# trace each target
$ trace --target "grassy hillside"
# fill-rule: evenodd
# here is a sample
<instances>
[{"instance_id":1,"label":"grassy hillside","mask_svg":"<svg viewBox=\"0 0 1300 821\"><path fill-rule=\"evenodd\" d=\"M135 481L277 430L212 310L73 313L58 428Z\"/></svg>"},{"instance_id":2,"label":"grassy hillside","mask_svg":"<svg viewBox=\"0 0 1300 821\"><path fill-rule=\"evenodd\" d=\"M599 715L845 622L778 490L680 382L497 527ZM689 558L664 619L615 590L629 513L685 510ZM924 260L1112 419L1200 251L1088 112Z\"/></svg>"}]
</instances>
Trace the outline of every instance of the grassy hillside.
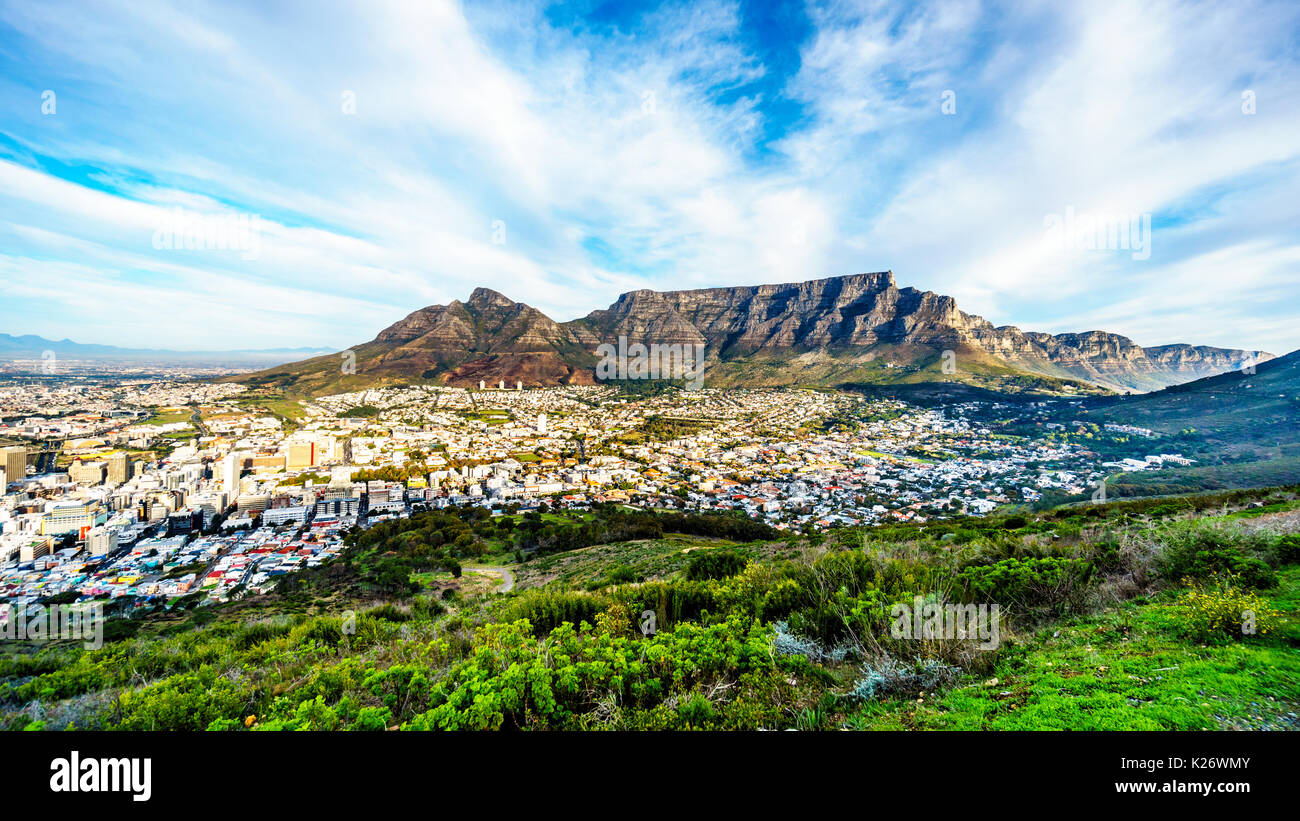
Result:
<instances>
[{"instance_id":1,"label":"grassy hillside","mask_svg":"<svg viewBox=\"0 0 1300 821\"><path fill-rule=\"evenodd\" d=\"M767 352L730 359L712 364L706 374L706 383L711 387L776 387L795 386L841 387L878 386L906 390L927 385L942 385L1007 393L1034 393L1046 395L1092 396L1110 394L1108 390L1072 378L1030 373L1013 368L985 353L962 348L945 361L944 352L923 346L883 344L865 348Z\"/></svg>"},{"instance_id":2,"label":"grassy hillside","mask_svg":"<svg viewBox=\"0 0 1300 821\"><path fill-rule=\"evenodd\" d=\"M110 642L97 651L70 644L7 647L0 663L0 723L9 728L245 729L877 729L1163 729L1295 728L1300 690L1300 487L1072 507L1018 516L833 531L825 537L781 536L741 516L666 516L604 507L586 514L486 517L481 510L426 514L354 534L346 554L322 568L288 577L277 592L214 608L187 609L185 601L110 624ZM997 638L900 634L892 607L918 598L932 604L999 604ZM502 570L475 572L479 562L508 556L518 586L505 594Z\"/></svg>"},{"instance_id":3,"label":"grassy hillside","mask_svg":"<svg viewBox=\"0 0 1300 821\"><path fill-rule=\"evenodd\" d=\"M1171 387L1154 393L1129 398L1096 412L1096 416L1169 433L1189 428L1195 429L1217 444L1232 446L1256 444L1265 446L1300 442L1300 357L1298 351L1258 365L1254 374L1236 371Z\"/></svg>"},{"instance_id":4,"label":"grassy hillside","mask_svg":"<svg viewBox=\"0 0 1300 821\"><path fill-rule=\"evenodd\" d=\"M933 384L972 388L998 393L1027 393L1062 396L1108 396L1111 391L1065 375L1034 374L1013 368L981 351L962 349L946 364L942 352L922 345L879 345L867 348L764 352L708 363L703 384L714 388L812 386L821 387L873 385L905 389ZM426 361L417 357L397 361L386 346L370 343L355 347L349 373L342 354L331 354L254 373L224 378L248 385L255 395L305 397L353 391L369 388L420 383L476 385L479 377L471 368L452 368L462 362L448 357ZM597 363L592 355L575 349L564 349L563 360L589 376ZM565 382L584 383L564 375L563 369L519 374L526 384L542 384L547 373ZM484 380L496 385L498 374L485 372ZM492 357L483 359L483 367L491 371ZM462 354L460 360L472 359L469 354ZM505 380L513 385L513 376Z\"/></svg>"},{"instance_id":5,"label":"grassy hillside","mask_svg":"<svg viewBox=\"0 0 1300 821\"><path fill-rule=\"evenodd\" d=\"M1199 461L1196 466L1162 471L1157 475L1125 475L1115 480L1116 490L1122 494L1181 493L1208 490L1300 483L1300 351L1257 365L1256 373L1232 372L1172 387L1152 394L1125 398L1090 412L1096 422L1116 422L1146 428L1165 435L1179 435L1180 450Z\"/></svg>"}]
</instances>

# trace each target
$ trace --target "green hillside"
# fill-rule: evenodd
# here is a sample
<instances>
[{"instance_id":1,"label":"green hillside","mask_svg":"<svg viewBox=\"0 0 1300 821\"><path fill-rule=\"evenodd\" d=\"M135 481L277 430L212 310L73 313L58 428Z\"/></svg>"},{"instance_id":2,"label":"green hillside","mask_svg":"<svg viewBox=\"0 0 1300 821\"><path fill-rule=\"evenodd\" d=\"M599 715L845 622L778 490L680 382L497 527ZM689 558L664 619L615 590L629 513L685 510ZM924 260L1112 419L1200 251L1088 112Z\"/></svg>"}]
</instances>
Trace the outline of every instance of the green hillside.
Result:
<instances>
[{"instance_id":1,"label":"green hillside","mask_svg":"<svg viewBox=\"0 0 1300 821\"><path fill-rule=\"evenodd\" d=\"M354 534L342 558L290 577L273 593L211 608L189 609L185 601L111 621L103 649L87 651L77 643L29 646L7 641L0 662L0 725L11 729L370 730L399 729L1181 729L1298 728L1300 677L1300 487L1070 507L1034 514L833 531L823 536L783 535L740 516L651 514L608 506L586 513L489 516L481 508L421 514ZM907 634L893 607L918 603L1000 607L968 633ZM483 559L510 564L480 569Z\"/></svg>"},{"instance_id":2,"label":"green hillside","mask_svg":"<svg viewBox=\"0 0 1300 821\"><path fill-rule=\"evenodd\" d=\"M1200 490L1266 486L1300 482L1300 351L1258 365L1255 373L1231 372L1135 397L1126 397L1091 412L1094 421L1134 425L1167 435L1179 435L1179 445L1184 453L1197 459L1197 466L1162 471L1157 475L1129 475L1116 481L1130 493L1147 492L1179 493Z\"/></svg>"}]
</instances>

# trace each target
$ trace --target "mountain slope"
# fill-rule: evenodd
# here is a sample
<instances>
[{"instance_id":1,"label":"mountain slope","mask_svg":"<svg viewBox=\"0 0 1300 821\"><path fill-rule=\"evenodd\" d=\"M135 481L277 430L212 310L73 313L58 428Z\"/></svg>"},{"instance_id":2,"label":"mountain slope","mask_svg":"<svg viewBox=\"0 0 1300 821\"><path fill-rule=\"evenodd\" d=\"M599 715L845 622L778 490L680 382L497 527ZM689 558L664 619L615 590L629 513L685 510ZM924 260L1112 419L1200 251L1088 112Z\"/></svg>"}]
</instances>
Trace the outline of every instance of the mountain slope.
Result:
<instances>
[{"instance_id":1,"label":"mountain slope","mask_svg":"<svg viewBox=\"0 0 1300 821\"><path fill-rule=\"evenodd\" d=\"M1090 413L1094 421L1122 423L1149 429L1169 437L1160 447L1195 459L1190 467L1121 475L1109 484L1115 495L1173 494L1193 491L1300 484L1300 350L1258 365L1253 374L1240 371L1214 376L1142 396L1122 398Z\"/></svg>"},{"instance_id":2,"label":"mountain slope","mask_svg":"<svg viewBox=\"0 0 1300 821\"><path fill-rule=\"evenodd\" d=\"M587 351L598 343L561 326L532 307L513 301L490 289L477 288L466 302L458 301L419 309L380 332L374 340L345 351L286 365L234 380L257 386L277 387L301 394L354 390L366 387L433 379L456 386L476 386L481 381L494 385L503 380L511 386L520 381L528 385L595 384L593 373L596 358Z\"/></svg>"},{"instance_id":3,"label":"mountain slope","mask_svg":"<svg viewBox=\"0 0 1300 821\"><path fill-rule=\"evenodd\" d=\"M271 369L244 379L248 384L308 394L425 380L460 386L523 382L528 385L593 384L596 347L625 338L628 344L704 345L707 358L706 378L711 385L829 385L955 381L999 390L1044 389L1055 391L1150 390L1272 358L1265 353L1174 344L1144 349L1125 337L1102 331L1053 335L995 326L983 318L960 311L952 297L896 285L892 271L834 277L796 283L662 292L644 289L625 293L610 307L566 323L556 323L540 311L485 288L476 289L469 300L419 309L350 351Z\"/></svg>"},{"instance_id":4,"label":"mountain slope","mask_svg":"<svg viewBox=\"0 0 1300 821\"><path fill-rule=\"evenodd\" d=\"M1258 364L1253 374L1239 370L1197 380L1138 397L1132 397L1093 413L1099 417L1168 433L1192 428L1211 440L1226 444L1250 440L1271 443L1300 441L1300 350Z\"/></svg>"}]
</instances>

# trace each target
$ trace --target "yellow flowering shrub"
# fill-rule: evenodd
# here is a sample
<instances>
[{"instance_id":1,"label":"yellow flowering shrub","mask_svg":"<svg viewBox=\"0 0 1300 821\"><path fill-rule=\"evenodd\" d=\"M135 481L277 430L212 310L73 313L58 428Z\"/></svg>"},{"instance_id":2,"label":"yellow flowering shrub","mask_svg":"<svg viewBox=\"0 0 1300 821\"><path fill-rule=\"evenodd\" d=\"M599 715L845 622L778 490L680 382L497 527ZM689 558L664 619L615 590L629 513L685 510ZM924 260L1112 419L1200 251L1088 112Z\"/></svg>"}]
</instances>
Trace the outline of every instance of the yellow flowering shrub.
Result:
<instances>
[{"instance_id":1,"label":"yellow flowering shrub","mask_svg":"<svg viewBox=\"0 0 1300 821\"><path fill-rule=\"evenodd\" d=\"M1241 588L1238 574L1229 573L1215 576L1206 585L1190 579L1183 579L1188 588L1176 602L1180 625L1185 632L1201 639L1220 636L1243 638L1254 635L1262 635L1276 631L1281 615L1258 595Z\"/></svg>"}]
</instances>

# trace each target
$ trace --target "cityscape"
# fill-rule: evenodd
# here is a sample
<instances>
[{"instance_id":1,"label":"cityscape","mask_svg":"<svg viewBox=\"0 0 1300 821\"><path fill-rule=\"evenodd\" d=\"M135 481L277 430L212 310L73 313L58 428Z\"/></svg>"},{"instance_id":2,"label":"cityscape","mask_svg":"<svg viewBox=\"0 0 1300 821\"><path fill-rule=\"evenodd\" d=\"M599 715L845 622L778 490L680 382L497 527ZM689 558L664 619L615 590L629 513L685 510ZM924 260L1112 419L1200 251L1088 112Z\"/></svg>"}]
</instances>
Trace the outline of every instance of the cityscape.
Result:
<instances>
[{"instance_id":1,"label":"cityscape","mask_svg":"<svg viewBox=\"0 0 1300 821\"><path fill-rule=\"evenodd\" d=\"M1083 4L964 0L260 0L0 0L0 729L15 751L4 783L20 808L186 812L210 790L247 811L335 812L488 787L489 798L565 794L615 807L687 779L721 785L684 800L691 810L742 813L784 785L826 790L870 780L886 797L937 796L960 811L972 790L934 788L972 775L1014 811L1133 804L1132 793L1193 796L1237 813L1251 796L1285 796L1300 712L1300 8L1287 0L1097 0Z\"/></svg>"},{"instance_id":2,"label":"cityscape","mask_svg":"<svg viewBox=\"0 0 1300 821\"><path fill-rule=\"evenodd\" d=\"M491 510L578 509L610 502L654 509L741 512L781 530L806 534L840 526L977 516L1033 504L1054 491L1062 498L1090 495L1113 473L1193 464L1179 453L1164 453L1150 430L1108 423L1099 429L1075 401L1067 405L1079 418L1060 423L1050 403L961 403L937 410L819 390L698 390L630 400L611 387L480 390L438 387L370 390L300 401L287 416L241 404L243 386L178 380L96 382L86 377L73 383L19 383L0 389L0 436L19 443L3 448L6 488L0 519L0 594L19 606L73 591L88 599L103 596L172 599L200 592L214 603L269 591L279 576L338 555L345 529L423 510L475 504ZM1107 460L1085 445L1048 439L1068 426L1127 444L1133 456ZM993 417L1031 424L1042 436L1010 437L987 427Z\"/></svg>"}]
</instances>

